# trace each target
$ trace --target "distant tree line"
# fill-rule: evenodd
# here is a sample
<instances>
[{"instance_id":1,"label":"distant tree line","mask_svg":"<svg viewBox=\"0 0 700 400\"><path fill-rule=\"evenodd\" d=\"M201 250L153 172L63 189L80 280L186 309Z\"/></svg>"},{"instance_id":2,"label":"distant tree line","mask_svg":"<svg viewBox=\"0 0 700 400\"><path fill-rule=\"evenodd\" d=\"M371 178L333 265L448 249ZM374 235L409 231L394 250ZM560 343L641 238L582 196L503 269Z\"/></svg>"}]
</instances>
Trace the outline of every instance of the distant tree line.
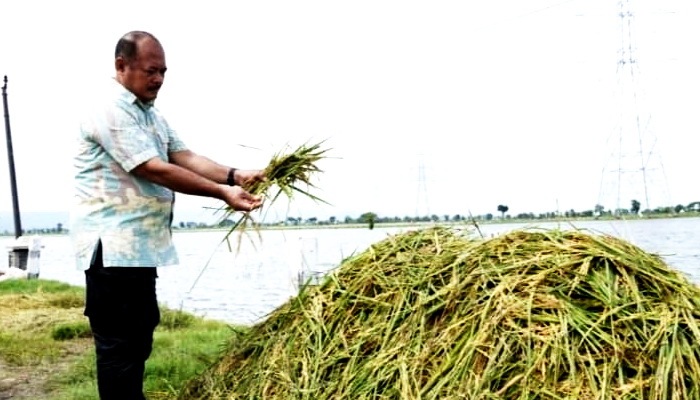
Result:
<instances>
[{"instance_id":1,"label":"distant tree line","mask_svg":"<svg viewBox=\"0 0 700 400\"><path fill-rule=\"evenodd\" d=\"M657 216L669 216L687 214L695 216L700 213L700 201L695 201L685 205L679 204L675 206L660 207L641 210L641 204L638 200L632 199L629 208L607 209L598 203L592 210L578 211L572 209L564 211L555 211L540 213L525 212L514 215L507 214L510 209L508 205L500 204L494 209L501 215L496 216L491 213L476 215L453 214L414 216L381 216L373 212L366 212L356 217L347 216L342 219L332 216L325 220L314 217L288 217L284 220L263 223L260 225L269 227L286 226L360 224L368 225L371 229L377 224L383 224L440 223L457 223L468 221L521 220L548 220L560 218L573 219L588 218L592 219L640 216L652 217ZM236 224L234 220L228 219L212 224L202 222L184 221L178 222L173 225L173 229L205 229L230 227ZM58 223L55 227L23 230L22 234L62 234L67 232L62 223ZM3 235L11 235L10 231L4 230Z\"/></svg>"},{"instance_id":2,"label":"distant tree line","mask_svg":"<svg viewBox=\"0 0 700 400\"><path fill-rule=\"evenodd\" d=\"M47 228L42 228L22 229L22 235L56 234L60 234L67 233L67 230L63 228L63 223L57 223L55 227ZM9 235L12 233L6 229L2 234L5 235Z\"/></svg>"},{"instance_id":3,"label":"distant tree line","mask_svg":"<svg viewBox=\"0 0 700 400\"><path fill-rule=\"evenodd\" d=\"M325 220L314 217L303 218L299 217L289 217L281 221L263 223L262 226L286 226L360 224L367 225L371 228L378 224L444 223L457 223L469 221L521 220L550 220L559 218L574 219L588 218L593 219L640 215L645 216L666 216L687 213L700 213L700 201L690 203L686 205L680 205L641 210L641 203L637 200L632 200L628 209L619 208L612 211L599 204L590 210L578 211L573 209L562 211L555 211L539 213L526 212L513 215L507 214L510 209L508 205L500 204L495 209L499 214L488 213L474 216L459 214L453 214L414 216L381 216L373 212L366 212L356 217L346 216L342 219L332 216ZM174 228L187 229L222 227L231 227L236 221L226 220L212 226L203 223L191 222L181 222Z\"/></svg>"}]
</instances>

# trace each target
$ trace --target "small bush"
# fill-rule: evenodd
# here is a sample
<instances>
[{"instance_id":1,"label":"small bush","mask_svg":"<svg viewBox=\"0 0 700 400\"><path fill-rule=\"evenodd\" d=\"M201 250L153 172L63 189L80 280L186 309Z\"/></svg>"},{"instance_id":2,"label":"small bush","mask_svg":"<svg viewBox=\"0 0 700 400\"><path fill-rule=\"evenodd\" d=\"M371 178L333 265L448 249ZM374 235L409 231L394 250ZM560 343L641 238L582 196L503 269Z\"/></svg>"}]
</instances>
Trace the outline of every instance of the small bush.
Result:
<instances>
[{"instance_id":1,"label":"small bush","mask_svg":"<svg viewBox=\"0 0 700 400\"><path fill-rule=\"evenodd\" d=\"M166 330L174 330L186 328L192 326L196 319L197 318L193 315L180 310L173 310L162 308L160 310L161 316L160 321L159 328Z\"/></svg>"},{"instance_id":2,"label":"small bush","mask_svg":"<svg viewBox=\"0 0 700 400\"><path fill-rule=\"evenodd\" d=\"M75 322L73 323L62 324L55 327L52 331L51 335L54 340L70 340L76 338L86 338L92 336L92 332L90 327L87 322Z\"/></svg>"}]
</instances>

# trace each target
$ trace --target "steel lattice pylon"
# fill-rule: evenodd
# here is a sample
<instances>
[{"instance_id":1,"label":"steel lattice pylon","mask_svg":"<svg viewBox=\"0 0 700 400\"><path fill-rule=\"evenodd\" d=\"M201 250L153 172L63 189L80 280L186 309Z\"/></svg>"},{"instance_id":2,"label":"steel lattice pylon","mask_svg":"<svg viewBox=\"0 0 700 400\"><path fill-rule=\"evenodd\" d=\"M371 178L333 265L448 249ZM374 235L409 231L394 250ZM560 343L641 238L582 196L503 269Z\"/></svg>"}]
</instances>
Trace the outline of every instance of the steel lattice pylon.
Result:
<instances>
[{"instance_id":1,"label":"steel lattice pylon","mask_svg":"<svg viewBox=\"0 0 700 400\"><path fill-rule=\"evenodd\" d=\"M639 68L636 56L633 31L634 17L629 0L621 0L618 4L622 45L619 51L620 56L617 65L619 114L619 125L609 136L606 145L607 157L603 168L598 203L606 209L616 212L629 209L633 200L639 201L642 210L671 206L671 199L660 153L659 144L652 128L651 115L641 90Z\"/></svg>"},{"instance_id":2,"label":"steel lattice pylon","mask_svg":"<svg viewBox=\"0 0 700 400\"><path fill-rule=\"evenodd\" d=\"M425 164L422 153L420 156L419 154L418 169L418 181L416 205L416 217L430 216L430 211L428 199L428 192L426 178L425 168Z\"/></svg>"}]
</instances>

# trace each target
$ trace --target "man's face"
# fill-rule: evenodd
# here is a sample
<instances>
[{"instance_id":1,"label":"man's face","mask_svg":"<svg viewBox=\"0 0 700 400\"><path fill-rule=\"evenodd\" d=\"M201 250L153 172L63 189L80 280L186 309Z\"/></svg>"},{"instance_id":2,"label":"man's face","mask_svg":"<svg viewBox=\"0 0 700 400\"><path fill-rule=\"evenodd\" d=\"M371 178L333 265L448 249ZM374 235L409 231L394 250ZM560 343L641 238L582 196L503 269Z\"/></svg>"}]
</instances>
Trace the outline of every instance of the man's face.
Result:
<instances>
[{"instance_id":1,"label":"man's face","mask_svg":"<svg viewBox=\"0 0 700 400\"><path fill-rule=\"evenodd\" d=\"M120 57L116 59L117 80L140 100L143 102L149 102L155 100L160 89L163 83L165 73L167 69L166 65L164 52L160 44L156 41L150 38L143 38L137 45L138 49L137 56L135 60L128 62Z\"/></svg>"}]
</instances>

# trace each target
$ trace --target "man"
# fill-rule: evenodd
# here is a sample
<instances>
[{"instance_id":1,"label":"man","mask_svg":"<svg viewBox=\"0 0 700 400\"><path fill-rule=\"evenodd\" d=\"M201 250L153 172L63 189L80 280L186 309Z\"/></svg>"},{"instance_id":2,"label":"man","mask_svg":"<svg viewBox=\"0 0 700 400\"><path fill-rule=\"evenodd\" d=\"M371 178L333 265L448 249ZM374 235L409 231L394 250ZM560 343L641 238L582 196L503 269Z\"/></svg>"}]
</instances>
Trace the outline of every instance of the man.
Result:
<instances>
[{"instance_id":1,"label":"man","mask_svg":"<svg viewBox=\"0 0 700 400\"><path fill-rule=\"evenodd\" d=\"M89 319L95 341L98 391L101 399L145 399L142 388L145 362L151 353L154 330L160 319L156 295L156 267L178 263L177 256L171 240L171 231L174 191L220 199L237 211L252 211L261 206L262 197L252 195L243 188L248 184L265 178L262 171L234 169L214 162L187 149L153 104L163 83L166 67L164 51L159 41L150 32L134 31L126 34L118 42L115 53L116 76L106 100L95 102L95 108L81 124L75 167L75 202L71 218L71 230L78 268L86 271L86 299L85 314Z\"/></svg>"}]
</instances>

